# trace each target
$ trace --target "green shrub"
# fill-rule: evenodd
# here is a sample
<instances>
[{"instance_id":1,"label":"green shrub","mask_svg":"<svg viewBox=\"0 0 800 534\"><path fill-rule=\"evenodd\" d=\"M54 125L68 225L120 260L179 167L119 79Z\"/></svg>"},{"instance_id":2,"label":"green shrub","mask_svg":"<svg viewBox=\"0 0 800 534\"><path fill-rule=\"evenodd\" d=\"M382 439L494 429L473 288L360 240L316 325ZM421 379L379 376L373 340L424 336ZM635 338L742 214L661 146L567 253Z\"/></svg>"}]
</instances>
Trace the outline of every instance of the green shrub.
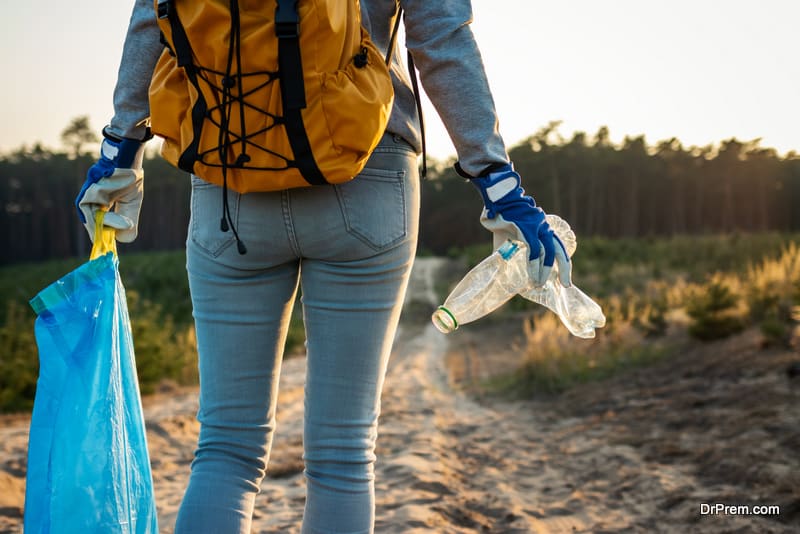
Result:
<instances>
[{"instance_id":1,"label":"green shrub","mask_svg":"<svg viewBox=\"0 0 800 534\"><path fill-rule=\"evenodd\" d=\"M689 327L689 333L692 337L704 341L710 341L727 337L742 330L745 325L741 308L741 299L735 279L716 275L705 285L700 287L690 299L687 305L687 311L692 321Z\"/></svg>"},{"instance_id":2,"label":"green shrub","mask_svg":"<svg viewBox=\"0 0 800 534\"><path fill-rule=\"evenodd\" d=\"M191 302L185 265L186 259L184 251L173 251L133 254L124 256L120 262L120 275L126 288L130 288L137 292L142 299L158 303L160 311L164 316L169 316L177 323L181 325L188 325L193 323Z\"/></svg>"},{"instance_id":3,"label":"green shrub","mask_svg":"<svg viewBox=\"0 0 800 534\"><path fill-rule=\"evenodd\" d=\"M639 313L637 317L633 319L633 325L645 334L645 336L650 338L663 336L667 332L668 323L666 319L666 315L668 310L665 300L657 300L651 303L647 303Z\"/></svg>"},{"instance_id":4,"label":"green shrub","mask_svg":"<svg viewBox=\"0 0 800 534\"><path fill-rule=\"evenodd\" d=\"M131 321L131 328L135 351L137 371L142 394L152 393L159 382L163 380L169 380L184 384L196 383L197 377L196 339L193 326L177 326L171 315L164 314L160 304L141 298L137 292L127 290L127 299Z\"/></svg>"},{"instance_id":5,"label":"green shrub","mask_svg":"<svg viewBox=\"0 0 800 534\"><path fill-rule=\"evenodd\" d=\"M745 283L746 287L746 297L750 318L758 324L763 335L765 345L775 345L790 346L795 321L793 313L796 306L800 304L800 248L792 243L787 247L779 258L766 260L748 270Z\"/></svg>"},{"instance_id":6,"label":"green shrub","mask_svg":"<svg viewBox=\"0 0 800 534\"><path fill-rule=\"evenodd\" d=\"M35 341L33 312L14 300L8 300L5 307L5 320L0 326L0 412L28 410L32 408L38 372L38 359Z\"/></svg>"},{"instance_id":7,"label":"green shrub","mask_svg":"<svg viewBox=\"0 0 800 534\"><path fill-rule=\"evenodd\" d=\"M792 325L786 321L772 315L761 320L759 324L759 329L763 337L762 345L766 347L769 346L780 346L787 347L791 346L793 331Z\"/></svg>"}]
</instances>

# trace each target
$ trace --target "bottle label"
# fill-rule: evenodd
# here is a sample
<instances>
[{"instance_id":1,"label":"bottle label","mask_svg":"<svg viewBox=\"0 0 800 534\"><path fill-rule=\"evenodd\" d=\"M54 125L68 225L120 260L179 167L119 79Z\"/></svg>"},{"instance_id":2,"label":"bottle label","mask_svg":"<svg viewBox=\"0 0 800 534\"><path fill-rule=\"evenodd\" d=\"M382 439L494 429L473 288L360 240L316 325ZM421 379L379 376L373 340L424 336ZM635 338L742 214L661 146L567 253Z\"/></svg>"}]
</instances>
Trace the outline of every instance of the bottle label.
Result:
<instances>
[{"instance_id":1,"label":"bottle label","mask_svg":"<svg viewBox=\"0 0 800 534\"><path fill-rule=\"evenodd\" d=\"M504 260L508 260L516 253L519 248L518 244L509 239L502 246L498 248L498 252Z\"/></svg>"}]
</instances>

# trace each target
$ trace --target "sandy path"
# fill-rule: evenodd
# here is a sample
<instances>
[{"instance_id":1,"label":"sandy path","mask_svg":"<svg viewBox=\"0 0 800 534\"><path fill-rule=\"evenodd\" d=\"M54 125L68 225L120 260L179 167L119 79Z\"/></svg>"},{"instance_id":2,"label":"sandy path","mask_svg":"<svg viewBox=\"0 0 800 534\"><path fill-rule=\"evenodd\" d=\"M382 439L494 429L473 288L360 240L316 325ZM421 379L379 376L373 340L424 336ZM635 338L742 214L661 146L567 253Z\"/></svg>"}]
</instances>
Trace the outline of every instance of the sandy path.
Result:
<instances>
[{"instance_id":1,"label":"sandy path","mask_svg":"<svg viewBox=\"0 0 800 534\"><path fill-rule=\"evenodd\" d=\"M793 532L791 528L773 520L749 517L699 518L698 504L724 495L724 487L710 487L697 479L690 465L659 458L619 439L618 424L607 412L583 415L556 410L552 400L509 402L471 399L457 387L445 362L460 351L468 329L447 337L437 332L425 317L405 318L396 340L383 395L376 468L377 532L395 533L542 532L552 533L649 532ZM257 501L253 532L299 533L306 490L302 473L302 396L305 366L304 358L286 359L282 370L277 429L268 474ZM170 533L187 479L197 431L195 389L180 389L146 398L145 409L161 531ZM28 420L6 417L0 424L0 532L20 532ZM409 291L409 300L437 305L433 282L441 260L421 258L416 263ZM618 408L644 406L648 399L620 397ZM475 358L482 358L490 344L477 340ZM510 350L508 343L497 343L498 352ZM669 435L669 439L681 440L684 434Z\"/></svg>"},{"instance_id":2,"label":"sandy path","mask_svg":"<svg viewBox=\"0 0 800 534\"><path fill-rule=\"evenodd\" d=\"M556 532L595 531L602 525L615 531L631 523L625 513L603 507L606 496L602 490L581 492L569 472L574 468L561 460L552 462L568 449L574 454L589 451L595 456L600 446L588 437L578 436L566 443L544 443L541 436L544 428L558 436L559 423L533 412L523 403L504 403L480 404L451 386L445 360L449 339L427 323L405 327L398 340L384 393L377 473L378 513L377 532ZM412 294L422 301L423 294L433 307L437 298L432 290L436 263L417 263ZM639 461L631 451L609 451L609 456L617 456L631 463Z\"/></svg>"}]
</instances>

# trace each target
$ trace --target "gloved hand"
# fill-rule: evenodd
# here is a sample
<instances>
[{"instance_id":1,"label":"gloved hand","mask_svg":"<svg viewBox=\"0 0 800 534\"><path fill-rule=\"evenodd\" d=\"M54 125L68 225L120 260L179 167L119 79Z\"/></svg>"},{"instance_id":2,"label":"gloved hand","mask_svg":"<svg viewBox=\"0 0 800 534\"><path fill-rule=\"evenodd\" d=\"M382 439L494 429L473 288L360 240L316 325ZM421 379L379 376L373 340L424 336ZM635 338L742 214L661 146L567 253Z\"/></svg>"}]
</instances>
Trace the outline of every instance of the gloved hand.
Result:
<instances>
[{"instance_id":1,"label":"gloved hand","mask_svg":"<svg viewBox=\"0 0 800 534\"><path fill-rule=\"evenodd\" d=\"M116 239L121 242L131 242L137 237L139 216L143 195L143 176L142 163L145 141L119 138L104 130L100 158L88 171L86 180L79 193L75 202L79 218L84 225L93 243L95 214L100 209L107 210L103 224L116 229Z\"/></svg>"},{"instance_id":2,"label":"gloved hand","mask_svg":"<svg viewBox=\"0 0 800 534\"><path fill-rule=\"evenodd\" d=\"M542 286L547 280L555 262L558 262L558 274L561 284L565 287L571 286L571 262L563 244L550 228L545 219L545 212L536 205L532 197L525 195L519 174L514 171L512 163L491 168L478 177L469 176L456 163L456 171L477 187L483 198L485 207L481 216L481 224L493 233L495 249L508 239L525 242L529 248L528 269L531 280L538 286Z\"/></svg>"}]
</instances>

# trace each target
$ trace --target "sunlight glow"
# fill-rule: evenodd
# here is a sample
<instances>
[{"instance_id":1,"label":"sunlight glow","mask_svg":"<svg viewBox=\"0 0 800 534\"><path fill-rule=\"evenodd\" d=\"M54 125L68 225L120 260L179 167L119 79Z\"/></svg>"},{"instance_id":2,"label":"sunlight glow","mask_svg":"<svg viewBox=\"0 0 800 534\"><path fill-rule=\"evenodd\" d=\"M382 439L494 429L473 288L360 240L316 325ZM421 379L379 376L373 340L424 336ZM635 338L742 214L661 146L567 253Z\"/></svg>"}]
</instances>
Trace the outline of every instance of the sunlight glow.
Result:
<instances>
[{"instance_id":1,"label":"sunlight glow","mask_svg":"<svg viewBox=\"0 0 800 534\"><path fill-rule=\"evenodd\" d=\"M800 1L782 0L716 2L677 0L664 5L633 0L550 2L527 0L473 0L475 19L473 30L480 45L500 119L501 132L510 147L553 120L563 120L560 133L569 138L576 129L592 135L604 124L610 128L612 142L620 142L625 135L645 135L649 143L677 136L685 146L715 143L734 136L744 141L762 137L762 145L778 148L779 153L800 149L796 127L800 122L800 63L796 58L800 43L794 22L800 19ZM1 2L0 11L5 31L0 33L0 67L15 80L0 87L0 151L39 141L54 148L60 146L59 133L74 116L88 114L97 131L110 119L112 94L122 45L132 3L86 0L77 4L45 0L38 2ZM425 104L429 152L434 158L446 158L455 152L430 103ZM31 21L36 21L36 31L31 31Z\"/></svg>"}]
</instances>

